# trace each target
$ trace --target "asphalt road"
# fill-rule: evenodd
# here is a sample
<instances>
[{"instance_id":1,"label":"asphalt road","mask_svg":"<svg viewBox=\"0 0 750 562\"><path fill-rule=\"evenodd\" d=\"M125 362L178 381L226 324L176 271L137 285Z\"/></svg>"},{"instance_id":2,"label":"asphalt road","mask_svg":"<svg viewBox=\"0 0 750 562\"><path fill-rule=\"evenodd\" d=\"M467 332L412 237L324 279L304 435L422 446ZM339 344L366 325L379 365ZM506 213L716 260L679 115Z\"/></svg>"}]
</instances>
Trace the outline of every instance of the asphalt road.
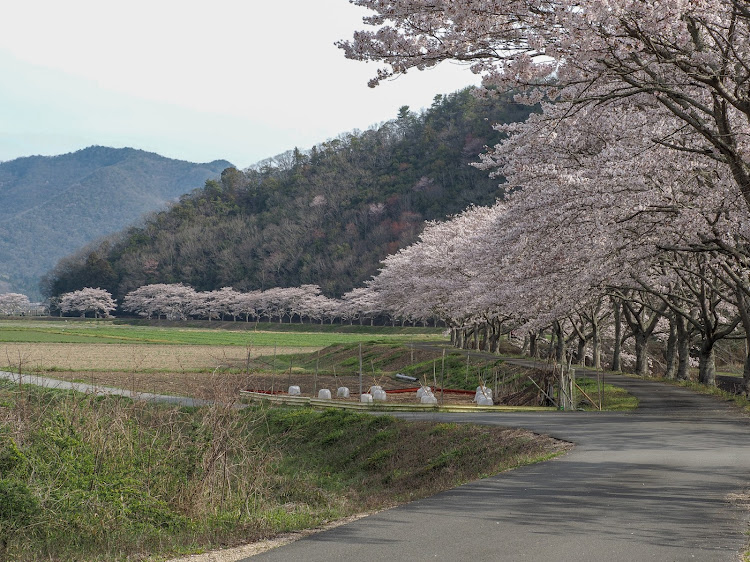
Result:
<instances>
[{"instance_id":1,"label":"asphalt road","mask_svg":"<svg viewBox=\"0 0 750 562\"><path fill-rule=\"evenodd\" d=\"M468 421L486 424L523 427L576 443L576 447L564 457L501 474L353 522L252 557L252 561L314 562L342 560L362 562L405 561L628 561L736 561L748 542L749 506L732 502L732 498L750 490L750 423L714 399L665 385L610 375L606 378L625 387L642 401L636 413L445 414L407 414L402 417L447 421Z\"/></svg>"}]
</instances>

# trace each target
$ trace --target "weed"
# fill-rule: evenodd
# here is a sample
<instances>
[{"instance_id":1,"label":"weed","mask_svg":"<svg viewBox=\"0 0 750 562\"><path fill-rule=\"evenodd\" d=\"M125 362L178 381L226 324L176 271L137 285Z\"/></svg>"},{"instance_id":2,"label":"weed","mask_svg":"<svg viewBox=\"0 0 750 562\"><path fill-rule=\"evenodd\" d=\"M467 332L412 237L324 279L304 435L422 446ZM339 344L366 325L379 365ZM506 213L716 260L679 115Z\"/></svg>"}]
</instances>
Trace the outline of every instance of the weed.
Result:
<instances>
[{"instance_id":1,"label":"weed","mask_svg":"<svg viewBox=\"0 0 750 562\"><path fill-rule=\"evenodd\" d=\"M334 430L327 434L321 438L321 444L325 446L329 446L335 444L343 437L345 433L343 429L339 428L339 429Z\"/></svg>"},{"instance_id":2,"label":"weed","mask_svg":"<svg viewBox=\"0 0 750 562\"><path fill-rule=\"evenodd\" d=\"M369 470L374 471L381 470L385 464L394 454L393 450L389 449L380 449L366 459L364 463L365 468Z\"/></svg>"},{"instance_id":3,"label":"weed","mask_svg":"<svg viewBox=\"0 0 750 562\"><path fill-rule=\"evenodd\" d=\"M431 428L430 433L433 434L439 434L447 432L452 432L456 430L458 424L452 423L438 423Z\"/></svg>"}]
</instances>

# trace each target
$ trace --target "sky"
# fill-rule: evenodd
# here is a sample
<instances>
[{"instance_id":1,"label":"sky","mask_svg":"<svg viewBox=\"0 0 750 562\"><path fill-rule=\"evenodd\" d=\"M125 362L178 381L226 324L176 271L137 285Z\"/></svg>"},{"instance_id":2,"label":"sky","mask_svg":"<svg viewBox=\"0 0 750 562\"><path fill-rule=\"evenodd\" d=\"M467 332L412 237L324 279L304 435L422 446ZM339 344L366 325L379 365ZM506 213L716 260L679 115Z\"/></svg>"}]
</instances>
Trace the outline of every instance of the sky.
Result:
<instances>
[{"instance_id":1,"label":"sky","mask_svg":"<svg viewBox=\"0 0 750 562\"><path fill-rule=\"evenodd\" d=\"M5 3L0 31L0 162L23 156L63 154L93 145L137 148L196 163L225 158L241 169L296 147L304 150L347 131L362 130L396 117L399 106L408 105L413 111L429 107L435 95L453 92L479 81L465 65L445 64L424 72L415 71L371 89L366 82L375 75L377 64L346 60L334 41L351 38L353 31L366 28L360 19L368 12L343 0L162 0L131 0L125 3L96 0L28 0Z\"/></svg>"}]
</instances>

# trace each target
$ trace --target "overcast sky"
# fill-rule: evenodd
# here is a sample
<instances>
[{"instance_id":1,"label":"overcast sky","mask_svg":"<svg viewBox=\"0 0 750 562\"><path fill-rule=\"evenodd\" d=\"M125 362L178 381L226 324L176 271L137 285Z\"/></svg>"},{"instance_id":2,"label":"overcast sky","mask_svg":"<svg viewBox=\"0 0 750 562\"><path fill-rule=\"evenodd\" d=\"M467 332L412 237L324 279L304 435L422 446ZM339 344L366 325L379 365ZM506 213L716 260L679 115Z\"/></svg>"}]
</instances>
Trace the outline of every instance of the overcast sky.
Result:
<instances>
[{"instance_id":1,"label":"overcast sky","mask_svg":"<svg viewBox=\"0 0 750 562\"><path fill-rule=\"evenodd\" d=\"M429 106L436 93L449 93L478 81L465 66L447 65L425 72L415 72L370 90L366 81L375 74L376 65L346 60L333 41L350 38L353 31L364 27L360 19L365 12L343 0L215 0L211 2L188 0L133 0L118 3L99 0L26 0L5 3L0 28L0 161L36 154L51 155L69 152L93 145L140 148L178 159L200 162L223 158L242 168L295 147L306 149L346 131L365 128L395 117L400 106L407 105L416 110Z\"/></svg>"}]
</instances>

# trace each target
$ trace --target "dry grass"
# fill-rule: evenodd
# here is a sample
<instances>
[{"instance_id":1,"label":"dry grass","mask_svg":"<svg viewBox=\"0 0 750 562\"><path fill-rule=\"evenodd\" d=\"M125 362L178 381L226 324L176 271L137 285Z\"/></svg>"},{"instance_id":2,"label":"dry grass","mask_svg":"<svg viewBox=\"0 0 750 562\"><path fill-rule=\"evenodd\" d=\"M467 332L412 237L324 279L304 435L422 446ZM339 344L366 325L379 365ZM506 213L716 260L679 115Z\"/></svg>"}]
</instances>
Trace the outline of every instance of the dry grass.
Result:
<instances>
[{"instance_id":1,"label":"dry grass","mask_svg":"<svg viewBox=\"0 0 750 562\"><path fill-rule=\"evenodd\" d=\"M176 345L83 344L57 343L9 343L0 347L0 365L17 368L19 356L26 370L47 371L59 370L64 371L152 371L179 372L212 370L218 367L241 367L247 359L249 353L252 358L273 355L273 348L260 347L248 348L236 346ZM311 353L317 348L278 348L276 354Z\"/></svg>"},{"instance_id":2,"label":"dry grass","mask_svg":"<svg viewBox=\"0 0 750 562\"><path fill-rule=\"evenodd\" d=\"M276 374L252 372L259 362L270 371L274 349L263 347L246 348L235 346L31 343L8 343L0 347L0 368L17 371L20 363L24 372L31 372L63 380L122 388L134 391L187 396L204 399L216 398L217 389L227 396L234 394L235 400L240 389L271 391L286 390L290 384L299 385L306 396L316 396L318 390L328 388L335 397L337 387L347 386L354 395L360 389L357 375L335 376L323 374L317 377L296 367L284 369L280 363ZM371 385L380 384L387 390L414 386L418 383L399 382L380 374L365 374L362 381L365 392ZM389 402L417 402L414 393L389 395ZM312 352L311 348L276 348L278 356ZM446 395L446 401L453 403L471 403L472 396ZM378 352L394 353L392 349L376 347ZM352 356L350 351L337 360ZM415 355L421 356L425 351L416 350Z\"/></svg>"},{"instance_id":3,"label":"dry grass","mask_svg":"<svg viewBox=\"0 0 750 562\"><path fill-rule=\"evenodd\" d=\"M317 390L326 388L331 390L334 400L338 386L345 386L349 388L355 400L359 389L357 376L336 377L330 376L318 376L317 385L313 375L280 373L276 375L251 373L247 374L217 370L210 372L154 372L150 373L119 371L91 371L83 373L79 371L41 371L40 373L54 378L74 382L82 382L94 385L122 388L133 391L186 396L202 399L215 399L219 390L228 399L237 400L239 390L248 389L266 391L286 391L291 384L300 386L303 396L317 396ZM398 403L417 403L415 392L388 394L388 401ZM445 394L446 403L468 405L472 403L473 395ZM413 383L400 383L389 380L387 384L383 384L386 391L398 388L415 386ZM363 391L368 391L370 386L376 382L366 377L363 381Z\"/></svg>"}]
</instances>

